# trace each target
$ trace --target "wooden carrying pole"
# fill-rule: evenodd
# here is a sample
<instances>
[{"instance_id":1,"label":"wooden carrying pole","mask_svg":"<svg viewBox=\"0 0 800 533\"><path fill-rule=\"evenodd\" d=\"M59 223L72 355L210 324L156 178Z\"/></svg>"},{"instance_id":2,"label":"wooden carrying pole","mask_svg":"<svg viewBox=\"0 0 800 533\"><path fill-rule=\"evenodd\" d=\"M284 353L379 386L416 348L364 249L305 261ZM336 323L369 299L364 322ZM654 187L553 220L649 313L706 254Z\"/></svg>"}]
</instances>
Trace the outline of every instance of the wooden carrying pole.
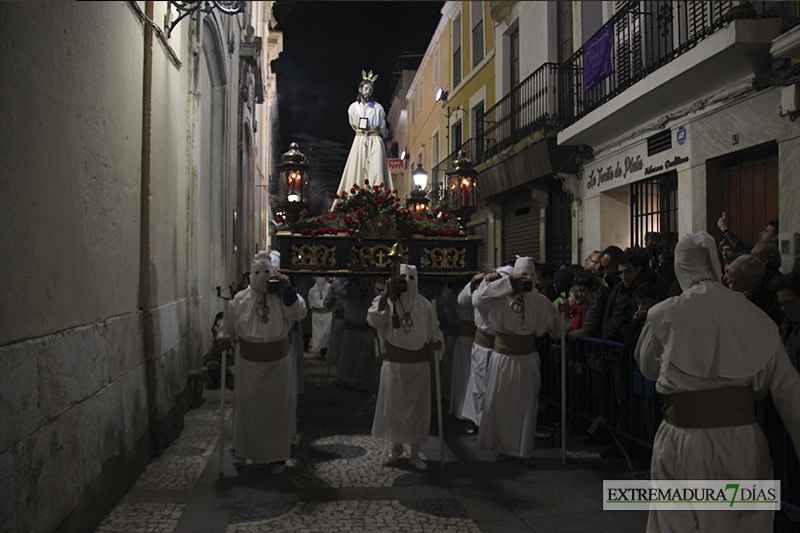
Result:
<instances>
[{"instance_id":1,"label":"wooden carrying pole","mask_svg":"<svg viewBox=\"0 0 800 533\"><path fill-rule=\"evenodd\" d=\"M220 477L223 477L225 434L225 404L226 382L226 366L228 355L230 348L230 340L228 340L228 347L222 351L221 359L220 398L220 408L219 431L220 436L218 473ZM223 324L223 337L228 339L228 333L226 325L228 321L228 299L224 299Z\"/></svg>"},{"instance_id":2,"label":"wooden carrying pole","mask_svg":"<svg viewBox=\"0 0 800 533\"><path fill-rule=\"evenodd\" d=\"M444 447L443 422L441 389L440 368L438 356L433 349L432 352L434 361L437 407L438 419L440 463L442 468L445 466L444 455ZM438 321L436 305L436 299L432 300L433 311L434 341L438 340Z\"/></svg>"}]
</instances>

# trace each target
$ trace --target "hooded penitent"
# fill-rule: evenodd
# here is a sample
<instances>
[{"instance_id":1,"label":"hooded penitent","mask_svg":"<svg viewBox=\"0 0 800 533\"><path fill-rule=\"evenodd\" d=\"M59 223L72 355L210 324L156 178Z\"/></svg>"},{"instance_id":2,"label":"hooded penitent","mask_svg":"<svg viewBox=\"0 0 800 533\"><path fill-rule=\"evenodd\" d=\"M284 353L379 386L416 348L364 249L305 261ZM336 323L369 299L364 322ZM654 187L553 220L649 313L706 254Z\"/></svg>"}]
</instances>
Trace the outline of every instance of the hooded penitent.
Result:
<instances>
[{"instance_id":1,"label":"hooded penitent","mask_svg":"<svg viewBox=\"0 0 800 533\"><path fill-rule=\"evenodd\" d=\"M418 293L418 288L417 269L414 265L401 264L400 269L401 276L404 275L407 283L407 291L399 295L400 306L403 311L410 311L413 306L416 302Z\"/></svg>"},{"instance_id":2,"label":"hooded penitent","mask_svg":"<svg viewBox=\"0 0 800 533\"><path fill-rule=\"evenodd\" d=\"M261 293L266 293L267 291L269 277L275 268L270 254L261 249L255 256L251 264L250 287L254 290Z\"/></svg>"},{"instance_id":3,"label":"hooded penitent","mask_svg":"<svg viewBox=\"0 0 800 533\"><path fill-rule=\"evenodd\" d=\"M744 295L725 288L719 282L719 266L714 239L704 231L681 238L675 249L675 274L683 290L681 295L664 301L649 310L646 326L663 346L664 358L686 374L704 378L740 378L751 375L764 366L768 357L775 351L775 345L765 345L765 336L759 333L777 328L769 317L754 305L747 301ZM776 334L769 342L780 342Z\"/></svg>"},{"instance_id":4,"label":"hooded penitent","mask_svg":"<svg viewBox=\"0 0 800 533\"><path fill-rule=\"evenodd\" d=\"M513 270L513 274L524 274L530 279L534 278L535 270L535 265L531 257L525 257L517 256Z\"/></svg>"},{"instance_id":5,"label":"hooded penitent","mask_svg":"<svg viewBox=\"0 0 800 533\"><path fill-rule=\"evenodd\" d=\"M687 290L695 284L703 280L720 281L719 277L720 267L715 244L713 237L705 232L699 232L688 236L680 240L676 246L674 264L675 273L682 290Z\"/></svg>"}]
</instances>

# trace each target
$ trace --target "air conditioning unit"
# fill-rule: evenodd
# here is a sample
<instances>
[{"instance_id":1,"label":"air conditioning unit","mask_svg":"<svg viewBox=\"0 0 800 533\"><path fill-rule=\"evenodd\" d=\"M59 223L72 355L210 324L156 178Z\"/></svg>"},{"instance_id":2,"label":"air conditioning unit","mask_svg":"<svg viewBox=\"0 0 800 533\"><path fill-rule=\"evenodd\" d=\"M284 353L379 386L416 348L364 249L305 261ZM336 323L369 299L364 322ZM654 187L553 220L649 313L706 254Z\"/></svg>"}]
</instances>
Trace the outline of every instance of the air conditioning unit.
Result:
<instances>
[{"instance_id":1,"label":"air conditioning unit","mask_svg":"<svg viewBox=\"0 0 800 533\"><path fill-rule=\"evenodd\" d=\"M791 272L797 254L800 249L800 233L780 233L778 237L778 245L782 261L780 271L785 274Z\"/></svg>"}]
</instances>

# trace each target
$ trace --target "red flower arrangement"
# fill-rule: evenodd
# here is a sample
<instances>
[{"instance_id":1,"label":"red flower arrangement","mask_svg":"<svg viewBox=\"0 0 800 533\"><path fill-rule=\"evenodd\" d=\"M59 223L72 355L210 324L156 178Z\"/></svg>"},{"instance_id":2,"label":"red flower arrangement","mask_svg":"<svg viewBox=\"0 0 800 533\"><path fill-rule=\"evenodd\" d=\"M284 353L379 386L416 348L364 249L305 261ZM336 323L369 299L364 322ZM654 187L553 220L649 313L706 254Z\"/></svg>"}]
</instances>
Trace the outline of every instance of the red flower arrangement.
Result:
<instances>
[{"instance_id":1,"label":"red flower arrangement","mask_svg":"<svg viewBox=\"0 0 800 533\"><path fill-rule=\"evenodd\" d=\"M348 194L345 190L333 195L335 201L335 210L325 212L318 216L310 216L307 211L303 211L295 226L295 230L304 235L330 235L345 234L357 237L372 219L382 216L395 224L398 238L407 238L414 235L448 237L455 237L459 235L460 228L457 222L448 211L438 209L430 213L426 212L413 213L400 204L396 189L390 191L381 184L370 187L365 179L365 187L353 186ZM276 220L281 225L279 230L289 230L286 219Z\"/></svg>"}]
</instances>

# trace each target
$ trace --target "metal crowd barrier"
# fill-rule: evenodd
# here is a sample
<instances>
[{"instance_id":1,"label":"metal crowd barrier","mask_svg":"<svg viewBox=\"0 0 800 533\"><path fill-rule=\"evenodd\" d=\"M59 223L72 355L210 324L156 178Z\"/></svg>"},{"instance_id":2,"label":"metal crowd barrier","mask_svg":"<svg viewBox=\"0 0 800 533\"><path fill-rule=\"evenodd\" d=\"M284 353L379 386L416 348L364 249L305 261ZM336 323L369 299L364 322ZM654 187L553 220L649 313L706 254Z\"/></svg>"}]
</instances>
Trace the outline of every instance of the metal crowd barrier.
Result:
<instances>
[{"instance_id":1,"label":"metal crowd barrier","mask_svg":"<svg viewBox=\"0 0 800 533\"><path fill-rule=\"evenodd\" d=\"M644 378L638 370L630 352L620 343L591 338L585 338L567 345L567 403L568 425L574 428L584 425L599 425L609 430L612 434L647 450L652 450L652 441L661 419L660 401L655 393L654 383ZM545 402L560 406L561 358L560 341L543 337L540 346L543 382L541 396Z\"/></svg>"},{"instance_id":2,"label":"metal crowd barrier","mask_svg":"<svg viewBox=\"0 0 800 533\"><path fill-rule=\"evenodd\" d=\"M578 430L600 426L608 430L616 437L651 452L653 440L662 418L662 402L655 390L655 383L645 378L639 371L632 354L623 344L594 338L584 338L577 342L568 344L566 349L567 365L567 429ZM770 446L774 479L781 479L781 512L776 513L776 531L800 531L800 463L790 439L769 396L756 403L756 418L766 435ZM546 336L539 339L538 345L541 363L542 382L540 400L552 405L561 406L561 351L560 340Z\"/></svg>"}]
</instances>

